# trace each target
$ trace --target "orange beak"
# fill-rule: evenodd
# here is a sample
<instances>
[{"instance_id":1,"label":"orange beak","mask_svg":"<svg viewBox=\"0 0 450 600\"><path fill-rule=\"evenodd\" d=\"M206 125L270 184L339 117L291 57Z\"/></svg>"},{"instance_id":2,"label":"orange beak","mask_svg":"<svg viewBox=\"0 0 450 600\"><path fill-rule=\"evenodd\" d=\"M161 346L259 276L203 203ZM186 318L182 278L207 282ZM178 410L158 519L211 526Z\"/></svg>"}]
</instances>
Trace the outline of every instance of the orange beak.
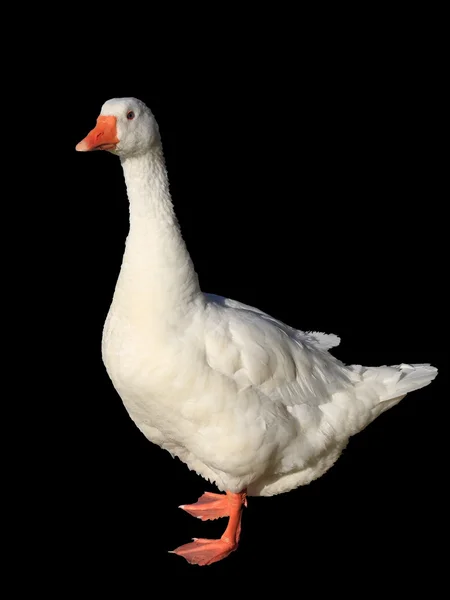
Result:
<instances>
[{"instance_id":1,"label":"orange beak","mask_svg":"<svg viewBox=\"0 0 450 600\"><path fill-rule=\"evenodd\" d=\"M77 144L76 149L78 151L109 150L115 149L116 145L119 141L117 137L116 120L116 116L99 116L95 128L91 130L85 138Z\"/></svg>"}]
</instances>

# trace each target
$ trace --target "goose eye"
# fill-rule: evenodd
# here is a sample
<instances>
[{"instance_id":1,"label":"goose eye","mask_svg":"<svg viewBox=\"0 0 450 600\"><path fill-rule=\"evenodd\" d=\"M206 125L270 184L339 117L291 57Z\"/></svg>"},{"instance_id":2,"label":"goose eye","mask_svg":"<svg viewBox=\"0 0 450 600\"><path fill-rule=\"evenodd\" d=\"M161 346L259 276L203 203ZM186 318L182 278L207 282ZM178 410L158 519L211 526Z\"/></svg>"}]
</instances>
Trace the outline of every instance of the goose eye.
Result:
<instances>
[{"instance_id":1,"label":"goose eye","mask_svg":"<svg viewBox=\"0 0 450 600\"><path fill-rule=\"evenodd\" d=\"M127 119L129 120L133 120L135 116L135 113L133 111L129 111L127 114Z\"/></svg>"}]
</instances>

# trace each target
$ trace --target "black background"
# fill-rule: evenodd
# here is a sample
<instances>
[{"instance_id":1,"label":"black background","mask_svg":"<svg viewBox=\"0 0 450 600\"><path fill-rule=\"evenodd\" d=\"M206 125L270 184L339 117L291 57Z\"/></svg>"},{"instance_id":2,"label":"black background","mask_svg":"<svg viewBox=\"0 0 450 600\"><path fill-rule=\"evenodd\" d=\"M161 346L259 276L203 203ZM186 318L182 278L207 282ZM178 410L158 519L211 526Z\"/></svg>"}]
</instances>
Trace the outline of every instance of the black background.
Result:
<instances>
[{"instance_id":1,"label":"black background","mask_svg":"<svg viewBox=\"0 0 450 600\"><path fill-rule=\"evenodd\" d=\"M46 365L40 392L45 394L45 435L39 434L40 456L28 482L37 531L22 538L30 558L41 558L38 577L45 589L103 593L112 588L128 599L154 593L155 587L209 594L200 585L207 581L238 594L241 579L256 587L274 582L282 594L286 586L317 591L384 588L404 590L435 587L443 562L438 548L446 521L443 492L445 438L441 428L446 401L447 278L444 173L442 138L439 49L415 35L406 43L397 33L363 47L361 36L322 48L320 43L275 54L273 45L250 47L238 55L209 56L206 47L189 59L180 45L173 63L149 48L149 63L137 69L132 53L76 54L44 81L40 104L51 125L36 156L36 185L45 188L48 201L32 208L43 222L36 246L39 280L33 289L42 306L37 347ZM107 153L77 154L74 147L92 127L105 99L132 95L151 106L161 130L175 208L203 289L251 304L300 329L336 333L343 341L332 353L345 362L369 365L430 362L441 369L433 385L413 393L352 440L340 460L325 476L310 485L276 497L249 499L239 550L221 563L200 569L167 552L192 538L221 535L225 521L201 523L176 508L215 488L143 437L131 422L104 370L100 353L101 333L118 274L128 225L128 206L119 159Z\"/></svg>"}]
</instances>

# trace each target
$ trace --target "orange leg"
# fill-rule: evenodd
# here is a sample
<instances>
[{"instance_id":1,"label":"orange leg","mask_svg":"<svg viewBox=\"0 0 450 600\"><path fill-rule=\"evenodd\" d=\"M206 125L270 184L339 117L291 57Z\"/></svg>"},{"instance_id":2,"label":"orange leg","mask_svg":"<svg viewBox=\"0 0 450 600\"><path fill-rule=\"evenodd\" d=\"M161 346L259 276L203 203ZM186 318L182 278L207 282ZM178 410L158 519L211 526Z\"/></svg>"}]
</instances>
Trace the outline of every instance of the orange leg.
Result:
<instances>
[{"instance_id":1,"label":"orange leg","mask_svg":"<svg viewBox=\"0 0 450 600\"><path fill-rule=\"evenodd\" d=\"M220 539L211 539L193 538L193 542L176 548L173 553L183 557L191 564L208 565L223 559L233 551L237 549L240 537L242 509L246 502L246 492L238 493L232 493L227 491L225 495L205 493L196 504L180 506L189 513L203 520L229 516L227 528Z\"/></svg>"}]
</instances>

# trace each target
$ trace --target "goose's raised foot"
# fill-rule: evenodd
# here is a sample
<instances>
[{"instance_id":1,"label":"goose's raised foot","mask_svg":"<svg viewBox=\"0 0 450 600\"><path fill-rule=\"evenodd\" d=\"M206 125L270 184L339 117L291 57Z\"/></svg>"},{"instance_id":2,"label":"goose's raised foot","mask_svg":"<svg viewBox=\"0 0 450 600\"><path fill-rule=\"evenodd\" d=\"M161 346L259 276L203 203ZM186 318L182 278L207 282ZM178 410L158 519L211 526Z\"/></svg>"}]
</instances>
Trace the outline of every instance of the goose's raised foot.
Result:
<instances>
[{"instance_id":1,"label":"goose's raised foot","mask_svg":"<svg viewBox=\"0 0 450 600\"><path fill-rule=\"evenodd\" d=\"M246 506L246 498L237 500L230 494L217 494L209 492L205 492L198 500L196 503L183 505L179 507L189 514L198 518L203 521L216 519L230 516L230 508L237 503L240 508L241 502Z\"/></svg>"}]
</instances>

